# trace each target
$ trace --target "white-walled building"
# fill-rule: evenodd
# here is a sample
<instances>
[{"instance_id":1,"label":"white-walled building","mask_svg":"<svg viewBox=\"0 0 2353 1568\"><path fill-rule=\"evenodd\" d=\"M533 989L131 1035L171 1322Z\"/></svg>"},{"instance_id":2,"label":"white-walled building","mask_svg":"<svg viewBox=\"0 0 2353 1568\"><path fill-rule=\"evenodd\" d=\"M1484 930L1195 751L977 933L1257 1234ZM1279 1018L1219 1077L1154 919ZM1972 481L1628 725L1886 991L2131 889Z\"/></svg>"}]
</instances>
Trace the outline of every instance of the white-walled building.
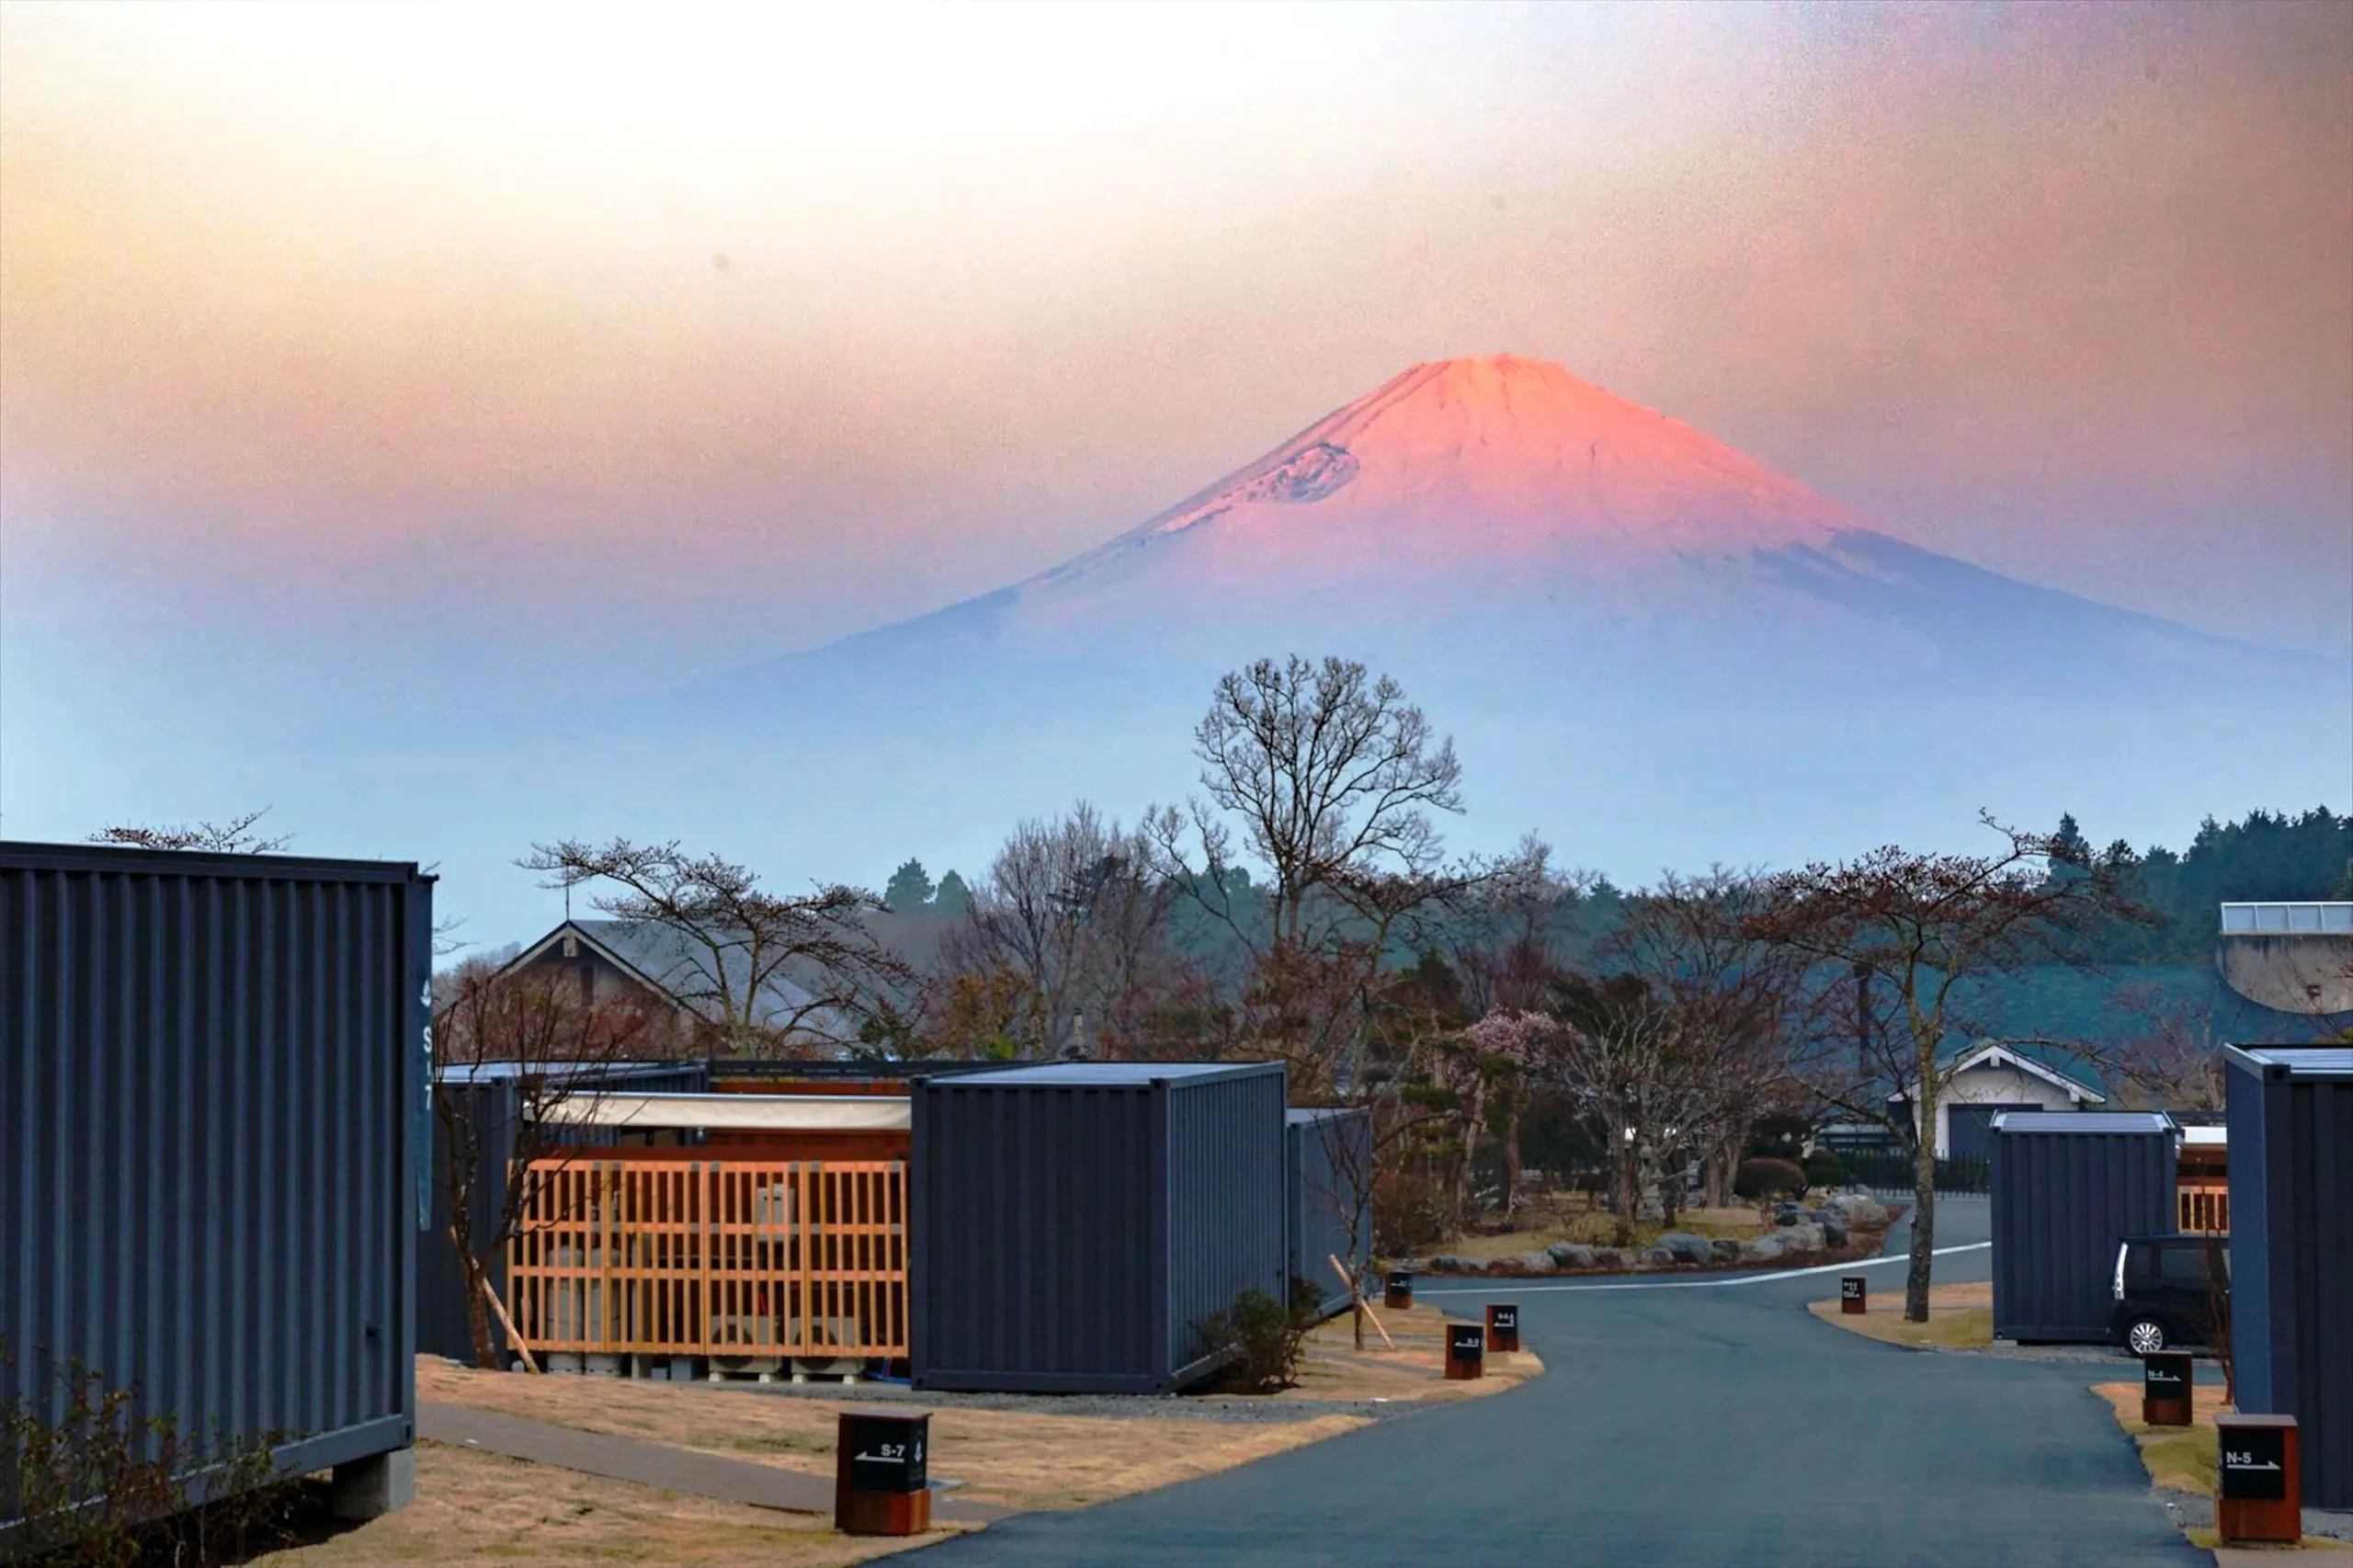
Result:
<instances>
[{"instance_id":1,"label":"white-walled building","mask_svg":"<svg viewBox=\"0 0 2353 1568\"><path fill-rule=\"evenodd\" d=\"M1989 1040L1962 1050L1947 1069L1936 1112L1935 1148L1938 1157L1988 1158L1992 1118L2004 1111L2095 1110L2108 1107L2105 1082L2071 1054L2046 1047ZM1891 1094L1891 1102L1908 1097Z\"/></svg>"}]
</instances>

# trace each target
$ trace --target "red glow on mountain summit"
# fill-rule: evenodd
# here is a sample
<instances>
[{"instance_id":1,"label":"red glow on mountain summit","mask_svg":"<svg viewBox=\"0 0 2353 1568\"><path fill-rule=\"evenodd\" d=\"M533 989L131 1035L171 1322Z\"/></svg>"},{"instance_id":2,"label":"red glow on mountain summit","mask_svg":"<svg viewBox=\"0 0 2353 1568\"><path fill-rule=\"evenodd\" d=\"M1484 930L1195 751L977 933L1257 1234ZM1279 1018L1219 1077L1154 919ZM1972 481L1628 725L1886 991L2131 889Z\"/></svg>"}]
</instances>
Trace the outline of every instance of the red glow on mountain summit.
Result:
<instances>
[{"instance_id":1,"label":"red glow on mountain summit","mask_svg":"<svg viewBox=\"0 0 2353 1568\"><path fill-rule=\"evenodd\" d=\"M1411 507L1416 523L1452 534L1454 543L1507 549L1564 540L1626 540L1706 550L1788 543L1824 526L1853 526L1842 508L1699 431L1581 381L1558 365L1505 354L1418 364L1315 425L1271 454L1145 526L1151 533L1174 534L1216 517L1279 526L1275 518L1234 517L1241 508L1312 503L1335 514L1364 516ZM1288 488L1282 481L1300 470L1304 484Z\"/></svg>"},{"instance_id":2,"label":"red glow on mountain summit","mask_svg":"<svg viewBox=\"0 0 2353 1568\"><path fill-rule=\"evenodd\" d=\"M1023 585L1027 612L1051 623L1104 612L1146 578L1157 596L1340 587L1382 596L1430 576L1493 573L1582 579L1673 560L1744 558L1755 551L1820 545L1862 523L1842 506L1697 430L1579 380L1558 365L1504 354L1418 364L1330 415L1259 459L1102 546Z\"/></svg>"}]
</instances>

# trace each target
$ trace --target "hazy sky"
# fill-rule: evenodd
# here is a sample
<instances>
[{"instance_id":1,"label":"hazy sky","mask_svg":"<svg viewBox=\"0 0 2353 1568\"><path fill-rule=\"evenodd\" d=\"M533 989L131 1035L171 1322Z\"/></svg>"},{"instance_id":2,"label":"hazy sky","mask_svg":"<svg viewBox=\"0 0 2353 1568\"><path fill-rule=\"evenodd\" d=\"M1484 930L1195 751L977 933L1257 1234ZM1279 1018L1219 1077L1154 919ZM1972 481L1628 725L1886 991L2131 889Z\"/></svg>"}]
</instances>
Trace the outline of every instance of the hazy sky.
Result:
<instances>
[{"instance_id":1,"label":"hazy sky","mask_svg":"<svg viewBox=\"0 0 2353 1568\"><path fill-rule=\"evenodd\" d=\"M2342 652L2353 631L2353 4L2002 5L1939 6L1077 6L881 10L0 5L0 785L11 831L64 832L52 788L109 716L218 702L227 745L239 707L298 696L431 711L469 690L530 696L589 679L645 687L895 619L1028 574L1129 526L1418 359L1501 349L1544 358L1716 435L1911 539L2025 576L2245 637Z\"/></svg>"}]
</instances>

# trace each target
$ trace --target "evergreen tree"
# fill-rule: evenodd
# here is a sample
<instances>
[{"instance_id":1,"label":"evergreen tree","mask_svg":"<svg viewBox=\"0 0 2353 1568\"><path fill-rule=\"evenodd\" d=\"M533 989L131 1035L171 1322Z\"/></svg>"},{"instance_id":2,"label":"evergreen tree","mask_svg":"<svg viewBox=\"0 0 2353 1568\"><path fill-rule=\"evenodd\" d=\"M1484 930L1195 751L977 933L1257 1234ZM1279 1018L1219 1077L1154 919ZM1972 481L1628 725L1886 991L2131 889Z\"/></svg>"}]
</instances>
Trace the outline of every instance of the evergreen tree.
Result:
<instances>
[{"instance_id":1,"label":"evergreen tree","mask_svg":"<svg viewBox=\"0 0 2353 1568\"><path fill-rule=\"evenodd\" d=\"M935 892L934 885L919 859L911 858L893 872L884 891L883 903L892 913L905 914L920 910L929 903Z\"/></svg>"},{"instance_id":2,"label":"evergreen tree","mask_svg":"<svg viewBox=\"0 0 2353 1568\"><path fill-rule=\"evenodd\" d=\"M2063 812L2059 824L2051 840L2051 852L2048 862L2051 874L2059 876L2061 866L2080 869L2088 869L2092 860L2091 846L2072 813Z\"/></svg>"},{"instance_id":3,"label":"evergreen tree","mask_svg":"<svg viewBox=\"0 0 2353 1568\"><path fill-rule=\"evenodd\" d=\"M939 879L933 902L933 908L937 914L948 918L961 918L969 913L972 903L972 894L968 886L956 870L950 869Z\"/></svg>"}]
</instances>

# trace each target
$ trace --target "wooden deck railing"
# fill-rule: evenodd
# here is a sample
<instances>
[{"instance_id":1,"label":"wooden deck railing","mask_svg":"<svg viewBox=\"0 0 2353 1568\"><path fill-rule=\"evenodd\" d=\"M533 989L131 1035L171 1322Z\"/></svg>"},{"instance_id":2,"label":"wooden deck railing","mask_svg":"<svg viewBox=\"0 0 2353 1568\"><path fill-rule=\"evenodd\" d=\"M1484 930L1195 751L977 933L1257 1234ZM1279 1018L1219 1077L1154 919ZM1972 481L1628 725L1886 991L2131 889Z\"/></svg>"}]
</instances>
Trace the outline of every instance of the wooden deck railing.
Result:
<instances>
[{"instance_id":1,"label":"wooden deck railing","mask_svg":"<svg viewBox=\"0 0 2353 1568\"><path fill-rule=\"evenodd\" d=\"M547 1159L516 1170L529 1187L508 1256L510 1310L522 1339L539 1351L707 1356L904 1358L908 1354L906 1168L904 1162L616 1161Z\"/></svg>"},{"instance_id":2,"label":"wooden deck railing","mask_svg":"<svg viewBox=\"0 0 2353 1568\"><path fill-rule=\"evenodd\" d=\"M2227 1182L2185 1182L2177 1187L2178 1221L2177 1229L2184 1233L2220 1234L2229 1232L2230 1205Z\"/></svg>"}]
</instances>

